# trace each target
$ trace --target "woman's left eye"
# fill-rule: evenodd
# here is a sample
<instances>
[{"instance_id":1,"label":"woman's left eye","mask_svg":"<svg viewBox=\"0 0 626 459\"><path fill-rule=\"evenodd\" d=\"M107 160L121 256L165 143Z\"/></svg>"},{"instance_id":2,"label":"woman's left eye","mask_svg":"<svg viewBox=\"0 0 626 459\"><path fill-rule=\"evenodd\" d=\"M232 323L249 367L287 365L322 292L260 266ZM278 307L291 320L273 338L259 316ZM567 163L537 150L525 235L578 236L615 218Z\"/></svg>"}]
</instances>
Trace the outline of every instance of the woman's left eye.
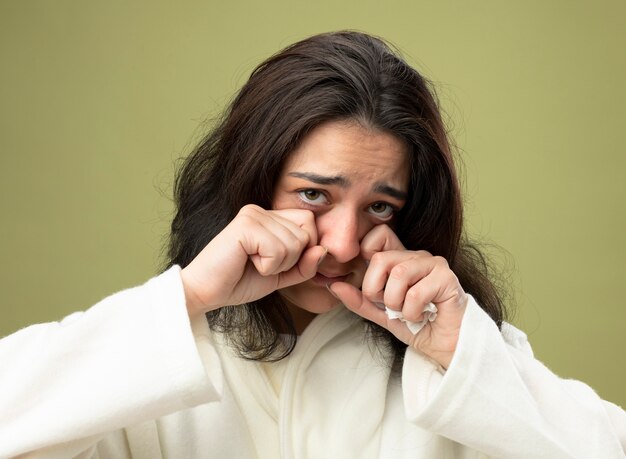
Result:
<instances>
[{"instance_id":1,"label":"woman's left eye","mask_svg":"<svg viewBox=\"0 0 626 459\"><path fill-rule=\"evenodd\" d=\"M369 211L374 215L379 218L387 218L391 217L394 213L395 209L390 205L384 202L378 202L369 206Z\"/></svg>"},{"instance_id":2,"label":"woman's left eye","mask_svg":"<svg viewBox=\"0 0 626 459\"><path fill-rule=\"evenodd\" d=\"M306 189L298 192L301 198L306 202L310 204L323 204L327 201L324 195L321 191L313 189Z\"/></svg>"}]
</instances>

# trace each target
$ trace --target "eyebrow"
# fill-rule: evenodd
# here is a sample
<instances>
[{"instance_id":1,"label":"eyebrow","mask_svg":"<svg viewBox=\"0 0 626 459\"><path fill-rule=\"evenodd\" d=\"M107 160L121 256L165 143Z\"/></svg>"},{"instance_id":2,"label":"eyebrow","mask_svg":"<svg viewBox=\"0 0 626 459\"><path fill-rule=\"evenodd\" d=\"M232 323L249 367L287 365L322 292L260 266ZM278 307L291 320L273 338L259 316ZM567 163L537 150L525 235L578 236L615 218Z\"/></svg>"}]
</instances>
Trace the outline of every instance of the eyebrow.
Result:
<instances>
[{"instance_id":1,"label":"eyebrow","mask_svg":"<svg viewBox=\"0 0 626 459\"><path fill-rule=\"evenodd\" d=\"M342 176L324 176L312 173L291 172L287 174L287 175L299 178L305 179L314 183L322 185L337 185L343 188L350 186L350 181L346 178Z\"/></svg>"},{"instance_id":2,"label":"eyebrow","mask_svg":"<svg viewBox=\"0 0 626 459\"><path fill-rule=\"evenodd\" d=\"M320 185L337 185L343 188L350 186L350 182L346 177L340 176L325 176L313 173L305 172L291 172L286 175L307 180ZM407 200L407 193L389 185L382 183L376 183L374 187L374 192L388 195L399 200Z\"/></svg>"},{"instance_id":3,"label":"eyebrow","mask_svg":"<svg viewBox=\"0 0 626 459\"><path fill-rule=\"evenodd\" d=\"M408 197L408 194L396 188L383 184L376 184L374 191L378 193L386 194L400 200L406 201Z\"/></svg>"}]
</instances>

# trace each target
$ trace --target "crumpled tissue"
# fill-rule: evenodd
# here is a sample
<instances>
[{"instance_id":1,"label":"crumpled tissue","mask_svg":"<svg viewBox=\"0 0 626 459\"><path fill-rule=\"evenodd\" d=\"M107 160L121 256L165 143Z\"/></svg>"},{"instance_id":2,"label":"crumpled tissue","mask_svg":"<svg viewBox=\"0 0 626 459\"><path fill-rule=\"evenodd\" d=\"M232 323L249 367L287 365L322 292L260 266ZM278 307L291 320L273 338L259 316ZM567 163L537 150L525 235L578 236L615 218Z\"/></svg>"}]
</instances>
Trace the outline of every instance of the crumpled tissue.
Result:
<instances>
[{"instance_id":1,"label":"crumpled tissue","mask_svg":"<svg viewBox=\"0 0 626 459\"><path fill-rule=\"evenodd\" d=\"M413 334L417 334L428 322L433 322L436 318L438 309L433 303L429 303L423 310L423 319L418 322L409 321L405 319L402 312L390 309L381 303L375 303L379 308L384 309L389 319L397 319L406 324L409 329Z\"/></svg>"}]
</instances>

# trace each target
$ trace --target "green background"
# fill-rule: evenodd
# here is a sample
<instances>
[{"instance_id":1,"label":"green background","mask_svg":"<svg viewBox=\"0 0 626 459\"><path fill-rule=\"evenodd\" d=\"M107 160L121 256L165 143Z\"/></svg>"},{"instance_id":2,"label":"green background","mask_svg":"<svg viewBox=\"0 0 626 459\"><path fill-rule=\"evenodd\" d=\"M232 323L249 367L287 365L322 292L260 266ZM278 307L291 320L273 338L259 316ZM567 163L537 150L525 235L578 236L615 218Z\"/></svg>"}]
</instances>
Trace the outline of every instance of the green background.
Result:
<instances>
[{"instance_id":1,"label":"green background","mask_svg":"<svg viewBox=\"0 0 626 459\"><path fill-rule=\"evenodd\" d=\"M207 119L216 116L244 81L255 64L291 42L318 32L348 28L379 34L396 44L412 64L437 83L452 135L463 158L469 232L504 248L492 250L505 275L511 278L518 308L513 322L528 333L537 356L560 375L584 380L606 398L626 406L624 266L626 255L626 57L626 4L622 1L387 1L283 1L245 2L5 0L0 2L0 298L0 335L7 334L29 323L59 319L72 311L83 309L116 290L143 282L159 270L171 212L171 186L178 157L184 156L207 129Z\"/></svg>"}]
</instances>

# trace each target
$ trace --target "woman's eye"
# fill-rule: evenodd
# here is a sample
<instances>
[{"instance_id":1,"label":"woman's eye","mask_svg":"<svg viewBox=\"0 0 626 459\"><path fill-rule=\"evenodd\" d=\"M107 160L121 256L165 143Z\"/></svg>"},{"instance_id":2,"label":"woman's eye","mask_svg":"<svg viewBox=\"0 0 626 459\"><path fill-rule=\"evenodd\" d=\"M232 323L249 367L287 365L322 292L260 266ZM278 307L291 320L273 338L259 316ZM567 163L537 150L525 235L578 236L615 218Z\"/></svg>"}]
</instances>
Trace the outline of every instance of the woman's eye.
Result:
<instances>
[{"instance_id":1,"label":"woman's eye","mask_svg":"<svg viewBox=\"0 0 626 459\"><path fill-rule=\"evenodd\" d=\"M394 208L390 205L386 203L382 202L372 204L369 208L371 213L379 218L387 218L391 217L394 213Z\"/></svg>"},{"instance_id":2,"label":"woman's eye","mask_svg":"<svg viewBox=\"0 0 626 459\"><path fill-rule=\"evenodd\" d=\"M298 192L300 196L305 202L313 204L323 204L326 200L324 194L318 190L312 189L307 189Z\"/></svg>"}]
</instances>

